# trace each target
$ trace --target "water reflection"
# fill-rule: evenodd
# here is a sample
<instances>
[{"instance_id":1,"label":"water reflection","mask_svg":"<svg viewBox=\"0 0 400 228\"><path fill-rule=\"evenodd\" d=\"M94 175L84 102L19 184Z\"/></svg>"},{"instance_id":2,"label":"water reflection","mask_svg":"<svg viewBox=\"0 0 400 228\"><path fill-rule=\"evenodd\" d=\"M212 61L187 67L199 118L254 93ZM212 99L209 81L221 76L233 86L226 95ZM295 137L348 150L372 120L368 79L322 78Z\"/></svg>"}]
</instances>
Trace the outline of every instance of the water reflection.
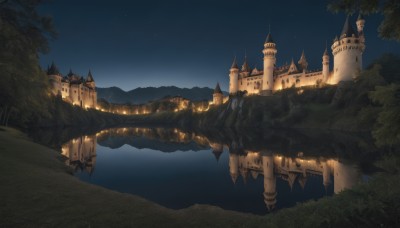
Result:
<instances>
[{"instance_id":1,"label":"water reflection","mask_svg":"<svg viewBox=\"0 0 400 228\"><path fill-rule=\"evenodd\" d=\"M339 147L332 142L321 149L319 143L307 145L311 148L318 148L322 151L328 151L329 156L316 156L314 152L308 153L306 148L302 146L302 151L296 150L296 146L288 148L288 144L282 144L281 141L290 141L290 145L298 145L298 140L292 138L278 139L275 134L269 138L264 136L260 139L255 139L255 144L250 140L231 133L225 134L219 134L214 137L209 135L182 131L178 129L150 128L115 128L101 131L94 135L84 136L73 139L62 146L62 154L67 157L66 164L72 167L77 171L81 171L92 174L96 163L96 145L113 149L117 149L127 145L139 149L147 148L155 151L168 152L176 152L211 151L219 165L227 164L225 172L229 170L229 174L234 186L247 184L251 178L258 182L262 179L263 191L262 196L267 211L294 205L296 202L319 198L325 195L330 195L329 189L336 194L355 185L361 178L361 174L355 165L330 153L337 148L344 149L342 141ZM283 182L293 191L295 185L300 186L303 192L311 178L315 180L309 186L310 191L319 191L317 195L299 199L292 199L293 202L280 204L279 200L289 197L284 189ZM226 206L229 209L262 213L256 210ZM280 151L272 141L276 142L285 148L285 152ZM190 172L187 170L181 170L177 173ZM169 202L163 202L164 206L169 206ZM223 202L217 205L225 208ZM316 177L320 183L315 184ZM158 202L150 196L143 195ZM222 156L227 151L226 157ZM240 178L242 183L237 183ZM211 186L215 188L223 186ZM282 190L282 196L278 196ZM222 161L222 157L227 158ZM204 165L205 170L208 165ZM130 191L122 189L121 191ZM206 195L207 191L202 193ZM191 200L197 203L195 199Z\"/></svg>"},{"instance_id":2,"label":"water reflection","mask_svg":"<svg viewBox=\"0 0 400 228\"><path fill-rule=\"evenodd\" d=\"M259 174L263 175L264 183L264 202L269 210L273 209L277 202L276 178L280 178L287 182L288 186L292 189L295 182L298 182L303 190L307 182L308 177L317 175L322 177L322 184L327 191L333 175L334 191L336 194L345 189L350 188L360 179L360 174L354 165L342 163L335 159L314 158L292 157L287 157L280 155L276 155L270 152L264 151L260 152L250 151L246 151L246 155L240 155L232 153L229 156L229 160L230 174L234 183L236 183L239 174L245 183L250 173L255 180Z\"/></svg>"},{"instance_id":3,"label":"water reflection","mask_svg":"<svg viewBox=\"0 0 400 228\"><path fill-rule=\"evenodd\" d=\"M76 171L80 170L81 171L85 171L89 173L93 172L96 162L96 148L97 142L95 134L90 136L83 136L73 139L67 143L63 145L61 151L62 155L67 157L66 164L71 167Z\"/></svg>"}]
</instances>

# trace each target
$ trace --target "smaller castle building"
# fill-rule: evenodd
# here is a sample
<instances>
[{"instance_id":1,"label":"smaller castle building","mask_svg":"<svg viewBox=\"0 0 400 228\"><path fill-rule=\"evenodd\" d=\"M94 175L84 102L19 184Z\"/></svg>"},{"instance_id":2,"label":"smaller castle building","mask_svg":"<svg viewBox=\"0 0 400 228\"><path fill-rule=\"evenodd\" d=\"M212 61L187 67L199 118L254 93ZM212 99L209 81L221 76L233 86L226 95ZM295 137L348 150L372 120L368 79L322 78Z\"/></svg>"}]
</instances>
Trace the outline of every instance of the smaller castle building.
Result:
<instances>
[{"instance_id":1,"label":"smaller castle building","mask_svg":"<svg viewBox=\"0 0 400 228\"><path fill-rule=\"evenodd\" d=\"M216 87L213 94L213 104L216 105L221 105L223 102L223 94L220 88L219 83L217 83Z\"/></svg>"},{"instance_id":2,"label":"smaller castle building","mask_svg":"<svg viewBox=\"0 0 400 228\"><path fill-rule=\"evenodd\" d=\"M74 105L77 105L83 108L96 108L97 104L97 95L95 83L90 69L86 78L73 73L71 69L67 76L63 76L58 69L54 63L53 63L47 70L47 74L49 78L50 82L52 86L52 93L55 95L60 95L64 101L68 102Z\"/></svg>"}]
</instances>

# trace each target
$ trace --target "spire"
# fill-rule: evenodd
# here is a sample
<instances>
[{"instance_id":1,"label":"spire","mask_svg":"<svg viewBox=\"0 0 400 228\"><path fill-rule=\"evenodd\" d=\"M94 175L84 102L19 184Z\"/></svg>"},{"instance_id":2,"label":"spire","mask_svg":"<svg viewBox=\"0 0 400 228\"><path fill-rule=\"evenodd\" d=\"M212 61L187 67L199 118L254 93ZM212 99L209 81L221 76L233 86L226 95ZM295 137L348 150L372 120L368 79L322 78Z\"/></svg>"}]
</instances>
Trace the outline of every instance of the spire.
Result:
<instances>
[{"instance_id":1,"label":"spire","mask_svg":"<svg viewBox=\"0 0 400 228\"><path fill-rule=\"evenodd\" d=\"M328 53L327 44L327 40L326 42L326 46L325 50L323 54L323 56L325 56L330 55Z\"/></svg>"},{"instance_id":2,"label":"spire","mask_svg":"<svg viewBox=\"0 0 400 228\"><path fill-rule=\"evenodd\" d=\"M236 59L236 56L235 56L232 64L231 69L239 69Z\"/></svg>"},{"instance_id":3,"label":"spire","mask_svg":"<svg viewBox=\"0 0 400 228\"><path fill-rule=\"evenodd\" d=\"M247 53L245 53L245 57L244 62L242 66L241 71L246 72L250 72L251 70L247 62Z\"/></svg>"},{"instance_id":4,"label":"spire","mask_svg":"<svg viewBox=\"0 0 400 228\"><path fill-rule=\"evenodd\" d=\"M305 70L306 70L308 66L308 63L305 56L304 50L303 49L302 54L298 62L298 63L304 71Z\"/></svg>"},{"instance_id":5,"label":"spire","mask_svg":"<svg viewBox=\"0 0 400 228\"><path fill-rule=\"evenodd\" d=\"M212 151L212 152L214 155L217 161L218 162L222 153L223 153L223 151L215 150Z\"/></svg>"},{"instance_id":6,"label":"spire","mask_svg":"<svg viewBox=\"0 0 400 228\"><path fill-rule=\"evenodd\" d=\"M74 74L72 71L71 67L68 74L68 76L73 76Z\"/></svg>"},{"instance_id":7,"label":"spire","mask_svg":"<svg viewBox=\"0 0 400 228\"><path fill-rule=\"evenodd\" d=\"M94 81L90 68L88 74L86 81L91 82L93 82Z\"/></svg>"},{"instance_id":8,"label":"spire","mask_svg":"<svg viewBox=\"0 0 400 228\"><path fill-rule=\"evenodd\" d=\"M349 21L349 16L347 16L344 26L342 30L341 37L339 38L348 37L352 37L353 35L357 37L357 34L355 33L353 28Z\"/></svg>"},{"instance_id":9,"label":"spire","mask_svg":"<svg viewBox=\"0 0 400 228\"><path fill-rule=\"evenodd\" d=\"M323 56L328 56L328 54L329 56L328 51L326 46L324 53L323 52Z\"/></svg>"},{"instance_id":10,"label":"spire","mask_svg":"<svg viewBox=\"0 0 400 228\"><path fill-rule=\"evenodd\" d=\"M54 62L54 60L49 68L48 66L47 74L50 75L60 75L60 73L57 67Z\"/></svg>"},{"instance_id":11,"label":"spire","mask_svg":"<svg viewBox=\"0 0 400 228\"><path fill-rule=\"evenodd\" d=\"M361 11L358 16L357 21L362 20L364 20L364 18L362 14L361 15Z\"/></svg>"},{"instance_id":12,"label":"spire","mask_svg":"<svg viewBox=\"0 0 400 228\"><path fill-rule=\"evenodd\" d=\"M268 33L265 43L274 43L273 39L272 38L271 33Z\"/></svg>"},{"instance_id":13,"label":"spire","mask_svg":"<svg viewBox=\"0 0 400 228\"><path fill-rule=\"evenodd\" d=\"M215 88L214 93L214 94L218 93L222 94L222 91L221 91L219 83L218 82Z\"/></svg>"}]
</instances>

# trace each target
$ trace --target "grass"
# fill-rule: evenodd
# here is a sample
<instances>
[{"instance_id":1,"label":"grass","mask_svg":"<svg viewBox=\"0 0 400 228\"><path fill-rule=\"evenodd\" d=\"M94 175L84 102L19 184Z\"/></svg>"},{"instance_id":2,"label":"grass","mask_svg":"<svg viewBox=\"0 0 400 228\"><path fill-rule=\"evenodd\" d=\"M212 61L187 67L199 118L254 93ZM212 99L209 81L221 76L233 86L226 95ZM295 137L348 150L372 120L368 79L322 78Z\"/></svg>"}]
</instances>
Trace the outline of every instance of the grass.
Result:
<instances>
[{"instance_id":1,"label":"grass","mask_svg":"<svg viewBox=\"0 0 400 228\"><path fill-rule=\"evenodd\" d=\"M82 182L71 175L71 171L62 163L58 152L35 143L18 131L10 128L0 128L0 194L0 227L267 227L377 227L400 227L400 179L399 175L400 159L393 157L386 158L378 164L388 172L375 175L368 183L359 185L352 190L347 190L333 197L325 198L316 202L312 201L265 216L259 216L224 210L217 207L204 205L196 205L180 210L167 209L154 203L133 195L116 192Z\"/></svg>"},{"instance_id":2,"label":"grass","mask_svg":"<svg viewBox=\"0 0 400 228\"><path fill-rule=\"evenodd\" d=\"M170 227L184 227L217 226L243 227L252 216L224 210L215 207L197 205L181 210L171 210L136 196L116 192L82 182L71 175L69 170L60 160L60 156L58 152L32 142L23 134L7 127L4 131L0 131L0 181L1 185L0 192L1 196L0 205L0 227L133 227L153 227L157 226Z\"/></svg>"}]
</instances>

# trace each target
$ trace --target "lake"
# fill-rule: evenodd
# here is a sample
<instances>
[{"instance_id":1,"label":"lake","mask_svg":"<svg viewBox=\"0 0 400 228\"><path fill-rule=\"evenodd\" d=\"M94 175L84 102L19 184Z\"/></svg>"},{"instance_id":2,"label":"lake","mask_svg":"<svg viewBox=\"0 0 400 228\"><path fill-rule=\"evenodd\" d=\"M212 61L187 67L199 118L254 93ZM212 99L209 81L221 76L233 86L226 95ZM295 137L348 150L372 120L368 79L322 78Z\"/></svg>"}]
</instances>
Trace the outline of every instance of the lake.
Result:
<instances>
[{"instance_id":1,"label":"lake","mask_svg":"<svg viewBox=\"0 0 400 228\"><path fill-rule=\"evenodd\" d=\"M299 203L331 196L345 189L351 188L365 177L354 160L360 152L370 147L368 140L356 136L328 133L300 133L292 131L250 132L218 131L200 132L191 132L173 128L157 128L128 127L102 130L98 132L74 137L61 144L61 154L66 157L66 164L74 169L76 177L85 182L104 187L115 191L137 195L168 208L179 209L198 204L208 204L231 210L262 215L284 208L292 207Z\"/></svg>"}]
</instances>

